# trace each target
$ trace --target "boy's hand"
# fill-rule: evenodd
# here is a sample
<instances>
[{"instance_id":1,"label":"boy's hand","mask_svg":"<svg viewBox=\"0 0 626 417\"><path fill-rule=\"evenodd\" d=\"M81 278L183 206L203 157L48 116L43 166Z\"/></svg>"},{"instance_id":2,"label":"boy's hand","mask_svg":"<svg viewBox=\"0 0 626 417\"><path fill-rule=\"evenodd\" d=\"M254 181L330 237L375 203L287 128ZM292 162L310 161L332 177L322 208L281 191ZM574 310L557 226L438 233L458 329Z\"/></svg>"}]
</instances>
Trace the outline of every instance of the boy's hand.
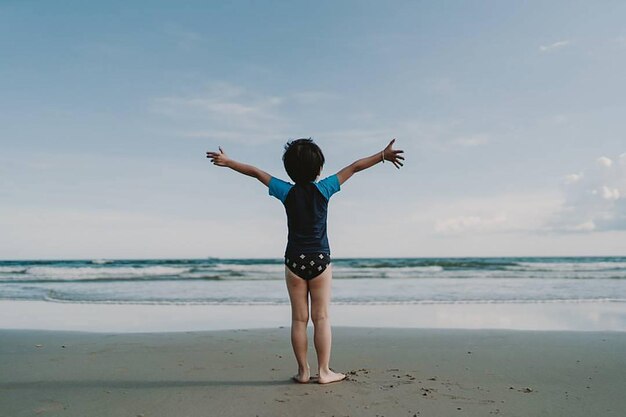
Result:
<instances>
[{"instance_id":1,"label":"boy's hand","mask_svg":"<svg viewBox=\"0 0 626 417\"><path fill-rule=\"evenodd\" d=\"M402 150L394 150L393 145L395 141L395 138L390 141L390 142L383 152L384 158L385 160L390 161L399 169L404 164L400 161L405 159L401 154L405 152Z\"/></svg>"},{"instance_id":2,"label":"boy's hand","mask_svg":"<svg viewBox=\"0 0 626 417\"><path fill-rule=\"evenodd\" d=\"M227 167L230 161L231 161L229 157L225 154L221 147L218 147L219 151L220 152L213 152L207 151L206 153L208 158L212 159L211 160L211 161L214 165Z\"/></svg>"}]
</instances>

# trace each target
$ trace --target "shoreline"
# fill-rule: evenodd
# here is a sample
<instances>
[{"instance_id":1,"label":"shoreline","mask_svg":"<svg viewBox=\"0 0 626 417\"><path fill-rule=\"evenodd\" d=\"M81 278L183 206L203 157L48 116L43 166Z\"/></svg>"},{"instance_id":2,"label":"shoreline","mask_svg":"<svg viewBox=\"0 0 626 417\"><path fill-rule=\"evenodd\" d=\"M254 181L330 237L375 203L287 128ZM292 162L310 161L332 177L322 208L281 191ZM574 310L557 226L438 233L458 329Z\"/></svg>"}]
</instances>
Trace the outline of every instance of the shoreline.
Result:
<instances>
[{"instance_id":1,"label":"shoreline","mask_svg":"<svg viewBox=\"0 0 626 417\"><path fill-rule=\"evenodd\" d=\"M200 304L184 305L57 303L44 301L28 301L0 300L0 329L20 329L128 333L273 328L290 326L290 305L220 305ZM435 329L475 329L570 331L609 331L626 332L626 302L552 302L548 303L482 303L434 304L331 304L330 309L332 327L361 327Z\"/></svg>"},{"instance_id":2,"label":"shoreline","mask_svg":"<svg viewBox=\"0 0 626 417\"><path fill-rule=\"evenodd\" d=\"M338 327L334 329L332 368L348 374L349 380L329 385L293 383L290 379L297 369L289 341L289 329L230 330L175 333L89 333L19 330L0 330L0 415L51 415L74 416L96 415L167 416L333 416L487 416L491 415L571 417L620 416L626 406L624 375L626 371L626 332L608 332L406 329ZM309 361L312 368L316 365L311 331L309 334Z\"/></svg>"}]
</instances>

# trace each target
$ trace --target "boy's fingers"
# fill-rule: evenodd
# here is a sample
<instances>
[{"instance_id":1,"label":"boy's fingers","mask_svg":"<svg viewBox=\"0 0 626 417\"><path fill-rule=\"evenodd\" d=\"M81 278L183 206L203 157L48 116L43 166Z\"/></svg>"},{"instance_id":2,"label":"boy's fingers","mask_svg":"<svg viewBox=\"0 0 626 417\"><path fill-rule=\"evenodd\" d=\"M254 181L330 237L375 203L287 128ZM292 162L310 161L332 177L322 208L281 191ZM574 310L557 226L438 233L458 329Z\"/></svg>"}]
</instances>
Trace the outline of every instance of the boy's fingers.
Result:
<instances>
[{"instance_id":1,"label":"boy's fingers","mask_svg":"<svg viewBox=\"0 0 626 417\"><path fill-rule=\"evenodd\" d=\"M402 156L398 155L394 156L398 159L400 159L404 160L405 158Z\"/></svg>"},{"instance_id":2,"label":"boy's fingers","mask_svg":"<svg viewBox=\"0 0 626 417\"><path fill-rule=\"evenodd\" d=\"M404 153L404 151L402 150L394 150L395 153Z\"/></svg>"},{"instance_id":3,"label":"boy's fingers","mask_svg":"<svg viewBox=\"0 0 626 417\"><path fill-rule=\"evenodd\" d=\"M218 148L221 154L222 153L223 155L224 152L222 148L220 147L222 146L218 147Z\"/></svg>"}]
</instances>

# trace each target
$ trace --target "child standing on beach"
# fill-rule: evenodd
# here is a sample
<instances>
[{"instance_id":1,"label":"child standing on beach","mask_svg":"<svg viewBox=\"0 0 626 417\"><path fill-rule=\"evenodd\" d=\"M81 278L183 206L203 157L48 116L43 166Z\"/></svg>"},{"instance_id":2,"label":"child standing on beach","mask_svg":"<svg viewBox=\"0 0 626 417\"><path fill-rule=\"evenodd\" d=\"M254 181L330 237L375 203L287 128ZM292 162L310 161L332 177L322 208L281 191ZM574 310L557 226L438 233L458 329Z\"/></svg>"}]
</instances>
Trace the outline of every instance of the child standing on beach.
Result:
<instances>
[{"instance_id":1,"label":"child standing on beach","mask_svg":"<svg viewBox=\"0 0 626 417\"><path fill-rule=\"evenodd\" d=\"M311 304L310 313L314 327L314 342L318 363L318 382L324 384L344 380L345 374L332 371L329 366L331 350L331 329L328 311L331 295L332 274L329 242L327 236L327 213L328 201L353 174L371 167L380 162L390 161L397 169L402 166L403 150L393 150L394 138L384 150L368 157L357 160L335 174L316 182L321 174L325 159L321 149L310 138L293 140L286 144L283 156L283 162L288 175L293 180L294 184L280 180L253 166L241 163L229 158L220 147L218 152L207 152L207 156L214 165L230 168L240 173L256 178L269 188L269 194L279 199L285 207L288 224L288 241L285 253L285 277L292 310L291 340L298 367L298 373L293 378L296 382L307 383L310 379L310 370L307 358L307 328L309 317L309 295Z\"/></svg>"}]
</instances>

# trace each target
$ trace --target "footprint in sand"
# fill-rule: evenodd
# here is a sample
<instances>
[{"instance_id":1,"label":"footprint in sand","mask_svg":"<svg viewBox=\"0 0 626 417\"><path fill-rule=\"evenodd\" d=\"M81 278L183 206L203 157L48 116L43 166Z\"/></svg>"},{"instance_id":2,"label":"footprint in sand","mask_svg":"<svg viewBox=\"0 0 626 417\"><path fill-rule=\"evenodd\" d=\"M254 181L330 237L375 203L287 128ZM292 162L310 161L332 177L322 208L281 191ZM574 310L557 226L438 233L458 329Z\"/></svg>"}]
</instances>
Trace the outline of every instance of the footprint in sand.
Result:
<instances>
[{"instance_id":1,"label":"footprint in sand","mask_svg":"<svg viewBox=\"0 0 626 417\"><path fill-rule=\"evenodd\" d=\"M363 379L367 378L370 371L369 370L365 368L361 368L361 369L349 371L345 373L346 375L345 381L361 382L364 382Z\"/></svg>"}]
</instances>

